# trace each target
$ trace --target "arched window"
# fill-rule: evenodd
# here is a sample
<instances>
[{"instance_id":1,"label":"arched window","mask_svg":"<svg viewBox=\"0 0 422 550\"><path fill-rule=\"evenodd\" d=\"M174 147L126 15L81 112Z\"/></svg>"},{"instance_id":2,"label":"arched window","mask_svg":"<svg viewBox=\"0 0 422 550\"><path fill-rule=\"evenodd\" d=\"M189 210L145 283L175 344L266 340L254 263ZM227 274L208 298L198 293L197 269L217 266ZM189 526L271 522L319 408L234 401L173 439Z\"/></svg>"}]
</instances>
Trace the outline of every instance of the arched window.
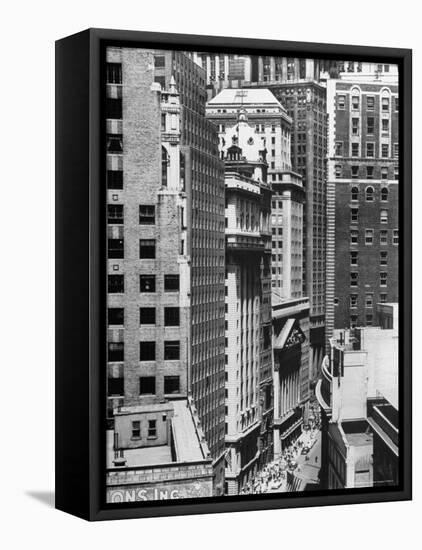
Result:
<instances>
[{"instance_id":1,"label":"arched window","mask_svg":"<svg viewBox=\"0 0 422 550\"><path fill-rule=\"evenodd\" d=\"M373 187L367 187L365 192L366 200L366 201L371 202L374 200L374 191Z\"/></svg>"},{"instance_id":2,"label":"arched window","mask_svg":"<svg viewBox=\"0 0 422 550\"><path fill-rule=\"evenodd\" d=\"M384 201L388 201L388 189L389 188L385 187L381 189L381 200Z\"/></svg>"},{"instance_id":3,"label":"arched window","mask_svg":"<svg viewBox=\"0 0 422 550\"><path fill-rule=\"evenodd\" d=\"M351 190L351 200L353 201L357 201L358 199L358 194L359 192L358 187L352 187Z\"/></svg>"},{"instance_id":4,"label":"arched window","mask_svg":"<svg viewBox=\"0 0 422 550\"><path fill-rule=\"evenodd\" d=\"M162 168L162 186L165 187L167 186L167 175L168 167L170 163L169 156L166 149L162 146L162 162L161 160Z\"/></svg>"}]
</instances>

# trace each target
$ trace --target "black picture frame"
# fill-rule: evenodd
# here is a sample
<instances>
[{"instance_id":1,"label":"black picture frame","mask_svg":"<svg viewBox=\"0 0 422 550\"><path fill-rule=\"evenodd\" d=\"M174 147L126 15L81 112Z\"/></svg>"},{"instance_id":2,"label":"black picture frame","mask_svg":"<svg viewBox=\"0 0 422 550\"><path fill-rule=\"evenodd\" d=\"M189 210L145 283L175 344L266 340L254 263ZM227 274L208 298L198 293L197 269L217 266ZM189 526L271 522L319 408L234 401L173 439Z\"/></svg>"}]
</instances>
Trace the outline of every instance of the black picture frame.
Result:
<instances>
[{"instance_id":1,"label":"black picture frame","mask_svg":"<svg viewBox=\"0 0 422 550\"><path fill-rule=\"evenodd\" d=\"M56 508L88 520L102 520L346 504L407 500L412 499L412 444L411 347L412 317L411 243L412 113L412 51L405 49L175 34L99 29L89 29L56 42ZM320 492L259 496L216 497L203 499L110 505L104 502L104 418L102 399L105 389L104 363L105 321L105 260L104 209L105 191L101 189L102 145L103 136L101 88L104 47L114 45L134 47L216 51L250 54L279 52L304 57L395 63L399 68L399 91L401 99L399 158L401 179L399 212L401 237L400 256L400 323L399 336L400 378L399 396L400 408L400 451L401 483L397 489L388 488L352 489Z\"/></svg>"}]
</instances>

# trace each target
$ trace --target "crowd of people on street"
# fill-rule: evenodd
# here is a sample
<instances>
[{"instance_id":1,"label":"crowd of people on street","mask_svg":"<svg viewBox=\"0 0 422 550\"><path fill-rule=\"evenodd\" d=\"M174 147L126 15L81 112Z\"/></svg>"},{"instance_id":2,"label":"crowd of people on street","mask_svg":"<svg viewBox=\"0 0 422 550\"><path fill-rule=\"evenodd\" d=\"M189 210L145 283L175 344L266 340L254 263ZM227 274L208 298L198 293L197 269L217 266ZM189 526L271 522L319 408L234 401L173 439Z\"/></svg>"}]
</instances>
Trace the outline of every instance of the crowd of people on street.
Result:
<instances>
[{"instance_id":1,"label":"crowd of people on street","mask_svg":"<svg viewBox=\"0 0 422 550\"><path fill-rule=\"evenodd\" d=\"M303 430L299 437L284 449L279 459L273 461L265 466L251 478L247 484L241 489L240 494L243 495L258 494L270 492L287 492L287 472L300 471L300 467L297 460L301 454L305 454L305 461L309 460L308 453L312 447L316 439L317 434L320 429L320 413L318 405L311 405L309 413L309 423L303 426Z\"/></svg>"}]
</instances>

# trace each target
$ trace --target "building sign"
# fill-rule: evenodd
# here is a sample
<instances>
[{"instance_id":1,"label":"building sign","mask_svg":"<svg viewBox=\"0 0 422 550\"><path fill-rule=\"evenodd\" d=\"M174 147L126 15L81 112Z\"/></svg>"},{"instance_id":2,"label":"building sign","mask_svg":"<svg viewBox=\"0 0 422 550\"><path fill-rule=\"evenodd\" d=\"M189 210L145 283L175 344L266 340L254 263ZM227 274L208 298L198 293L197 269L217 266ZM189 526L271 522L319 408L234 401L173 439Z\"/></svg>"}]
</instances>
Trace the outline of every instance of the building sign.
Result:
<instances>
[{"instance_id":1,"label":"building sign","mask_svg":"<svg viewBox=\"0 0 422 550\"><path fill-rule=\"evenodd\" d=\"M160 484L134 485L128 486L120 485L107 488L107 503L118 503L173 500L188 498L200 498L212 496L212 477L207 480L193 482L166 484Z\"/></svg>"}]
</instances>

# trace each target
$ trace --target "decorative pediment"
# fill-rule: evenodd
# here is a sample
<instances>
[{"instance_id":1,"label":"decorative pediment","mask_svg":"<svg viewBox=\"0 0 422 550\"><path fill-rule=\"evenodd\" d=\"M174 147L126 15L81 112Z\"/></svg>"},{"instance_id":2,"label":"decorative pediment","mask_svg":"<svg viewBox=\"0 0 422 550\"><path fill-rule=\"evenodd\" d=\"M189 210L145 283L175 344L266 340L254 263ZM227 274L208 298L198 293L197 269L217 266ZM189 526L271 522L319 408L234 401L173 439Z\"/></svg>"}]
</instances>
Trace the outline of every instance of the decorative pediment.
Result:
<instances>
[{"instance_id":1,"label":"decorative pediment","mask_svg":"<svg viewBox=\"0 0 422 550\"><path fill-rule=\"evenodd\" d=\"M306 337L301 329L297 320L292 318L289 318L283 327L279 335L275 338L274 349L277 351L285 350L297 345L301 345L305 341Z\"/></svg>"}]
</instances>

